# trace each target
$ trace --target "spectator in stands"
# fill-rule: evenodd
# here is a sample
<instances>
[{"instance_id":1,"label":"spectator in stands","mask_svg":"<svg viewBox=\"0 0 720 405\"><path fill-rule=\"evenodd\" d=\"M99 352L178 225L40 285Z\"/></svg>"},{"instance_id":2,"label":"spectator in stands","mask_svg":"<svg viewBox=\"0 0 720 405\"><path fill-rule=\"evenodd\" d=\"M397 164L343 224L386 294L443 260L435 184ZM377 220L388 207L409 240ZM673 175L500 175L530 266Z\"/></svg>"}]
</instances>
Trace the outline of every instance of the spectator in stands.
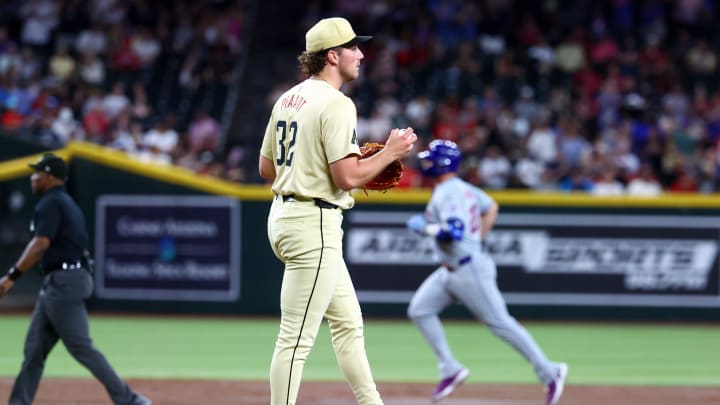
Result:
<instances>
[{"instance_id":1,"label":"spectator in stands","mask_svg":"<svg viewBox=\"0 0 720 405\"><path fill-rule=\"evenodd\" d=\"M583 31L581 27L575 27L571 35L567 36L555 49L555 58L557 67L565 74L572 74L584 67L587 62L582 36L583 36Z\"/></svg>"},{"instance_id":2,"label":"spectator in stands","mask_svg":"<svg viewBox=\"0 0 720 405\"><path fill-rule=\"evenodd\" d=\"M550 125L550 116L540 116L537 120L534 128L527 139L527 148L529 153L545 165L554 164L558 163L559 155L557 135L555 130Z\"/></svg>"},{"instance_id":3,"label":"spectator in stands","mask_svg":"<svg viewBox=\"0 0 720 405\"><path fill-rule=\"evenodd\" d=\"M197 173L208 176L216 177L220 178L224 176L225 172L225 164L214 152L206 151L200 154L201 167L197 171Z\"/></svg>"},{"instance_id":4,"label":"spectator in stands","mask_svg":"<svg viewBox=\"0 0 720 405\"><path fill-rule=\"evenodd\" d=\"M681 83L677 82L672 85L672 89L661 98L663 113L665 113L677 123L681 123L688 113L691 107L690 100Z\"/></svg>"},{"instance_id":5,"label":"spectator in stands","mask_svg":"<svg viewBox=\"0 0 720 405\"><path fill-rule=\"evenodd\" d=\"M6 47L4 52L0 56L0 75L4 75L11 76L20 70L22 62L22 59L20 54L15 43L9 42Z\"/></svg>"},{"instance_id":6,"label":"spectator in stands","mask_svg":"<svg viewBox=\"0 0 720 405\"><path fill-rule=\"evenodd\" d=\"M537 69L543 69L554 65L555 61L555 51L549 43L546 37L539 33L538 32L537 38L534 44L528 48L528 56L537 62Z\"/></svg>"},{"instance_id":7,"label":"spectator in stands","mask_svg":"<svg viewBox=\"0 0 720 405\"><path fill-rule=\"evenodd\" d=\"M629 181L627 188L627 193L632 196L643 196L647 197L652 196L656 196L662 193L662 187L655 175L652 167L650 163L643 162L636 176Z\"/></svg>"},{"instance_id":8,"label":"spectator in stands","mask_svg":"<svg viewBox=\"0 0 720 405\"><path fill-rule=\"evenodd\" d=\"M138 71L142 66L142 61L132 48L132 38L126 37L121 40L120 46L112 53L112 68L117 71L126 73L130 72L130 73Z\"/></svg>"},{"instance_id":9,"label":"spectator in stands","mask_svg":"<svg viewBox=\"0 0 720 405\"><path fill-rule=\"evenodd\" d=\"M357 125L358 137L359 141L363 143L368 142L381 142L385 139L387 134L391 129L391 123L389 118L383 113L379 107L375 107L372 111L371 117L359 117Z\"/></svg>"},{"instance_id":10,"label":"spectator in stands","mask_svg":"<svg viewBox=\"0 0 720 405\"><path fill-rule=\"evenodd\" d=\"M198 110L194 119L190 124L188 130L190 145L190 150L194 153L199 153L203 151L208 151L215 152L217 149L220 136L220 130L218 122L205 111L203 110Z\"/></svg>"},{"instance_id":11,"label":"spectator in stands","mask_svg":"<svg viewBox=\"0 0 720 405\"><path fill-rule=\"evenodd\" d=\"M603 149L608 158L608 163L619 170L620 176L626 179L636 174L640 167L640 159L637 154L632 153L629 137L624 133L618 133L619 138L612 146L612 148Z\"/></svg>"},{"instance_id":12,"label":"spectator in stands","mask_svg":"<svg viewBox=\"0 0 720 405\"><path fill-rule=\"evenodd\" d=\"M612 37L605 32L602 32L592 45L590 51L590 60L594 66L602 67L606 67L608 64L616 59L619 53L619 49L618 45Z\"/></svg>"},{"instance_id":13,"label":"spectator in stands","mask_svg":"<svg viewBox=\"0 0 720 405\"><path fill-rule=\"evenodd\" d=\"M570 174L561 179L559 183L559 190L566 192L579 191L587 192L591 192L593 188L593 183L589 176L585 172L582 168L574 168L570 170Z\"/></svg>"},{"instance_id":14,"label":"spectator in stands","mask_svg":"<svg viewBox=\"0 0 720 405\"><path fill-rule=\"evenodd\" d=\"M432 129L432 139L446 139L457 143L460 132L458 129L458 115L460 111L460 108L458 100L456 96L451 96L438 103L435 112L435 123Z\"/></svg>"},{"instance_id":15,"label":"spectator in stands","mask_svg":"<svg viewBox=\"0 0 720 405\"><path fill-rule=\"evenodd\" d=\"M96 107L102 110L104 109L103 102L104 104L104 95L102 89L98 87L87 88L87 94L80 94L80 100L82 103L82 115L87 114L91 110Z\"/></svg>"},{"instance_id":16,"label":"spectator in stands","mask_svg":"<svg viewBox=\"0 0 720 405\"><path fill-rule=\"evenodd\" d=\"M20 36L22 43L31 47L41 60L45 62L51 51L51 37L53 29L57 26L59 21L58 14L59 10L56 4L53 0L26 0L20 8L20 14L23 20L22 30Z\"/></svg>"},{"instance_id":17,"label":"spectator in stands","mask_svg":"<svg viewBox=\"0 0 720 405\"><path fill-rule=\"evenodd\" d=\"M200 153L192 153L190 146L190 142L188 132L181 134L171 156L172 162L174 164L192 171L197 172L203 167L203 163L200 160Z\"/></svg>"},{"instance_id":18,"label":"spectator in stands","mask_svg":"<svg viewBox=\"0 0 720 405\"><path fill-rule=\"evenodd\" d=\"M513 106L514 112L517 118L522 118L528 123L534 122L537 118L540 111L540 107L534 99L534 90L529 86L523 86L520 91L520 96L514 104Z\"/></svg>"},{"instance_id":19,"label":"spectator in stands","mask_svg":"<svg viewBox=\"0 0 720 405\"><path fill-rule=\"evenodd\" d=\"M616 177L616 169L611 166L605 168L602 172L598 173L596 180L592 183L591 194L599 196L620 196L624 194L625 190L624 186Z\"/></svg>"},{"instance_id":20,"label":"spectator in stands","mask_svg":"<svg viewBox=\"0 0 720 405\"><path fill-rule=\"evenodd\" d=\"M129 108L130 102L125 93L125 85L121 82L117 82L113 84L111 92L105 96L102 103L105 114L111 121L116 119L120 113Z\"/></svg>"},{"instance_id":21,"label":"spectator in stands","mask_svg":"<svg viewBox=\"0 0 720 405\"><path fill-rule=\"evenodd\" d=\"M690 75L690 85L698 85L705 86L712 90L717 90L718 86L713 79L717 73L718 63L718 54L709 46L708 41L704 38L700 38L697 43L687 52L686 61L687 68Z\"/></svg>"},{"instance_id":22,"label":"spectator in stands","mask_svg":"<svg viewBox=\"0 0 720 405\"><path fill-rule=\"evenodd\" d=\"M150 117L153 111L152 107L149 102L145 86L142 82L138 81L133 84L132 93L133 93L132 102L130 108L132 119L145 123Z\"/></svg>"},{"instance_id":23,"label":"spectator in stands","mask_svg":"<svg viewBox=\"0 0 720 405\"><path fill-rule=\"evenodd\" d=\"M31 81L39 77L43 69L41 61L36 57L33 51L30 47L23 47L20 58L19 75L20 80L26 82Z\"/></svg>"},{"instance_id":24,"label":"spectator in stands","mask_svg":"<svg viewBox=\"0 0 720 405\"><path fill-rule=\"evenodd\" d=\"M54 116L57 115L58 104L58 100L53 89L48 86L42 87L39 86L32 90L28 91L28 100L30 103L30 110L26 112L32 122L34 120L44 113L48 113Z\"/></svg>"},{"instance_id":25,"label":"spectator in stands","mask_svg":"<svg viewBox=\"0 0 720 405\"><path fill-rule=\"evenodd\" d=\"M24 119L32 110L33 93L30 88L26 86L17 85L11 88L10 88L6 97L5 104L6 108L17 112Z\"/></svg>"},{"instance_id":26,"label":"spectator in stands","mask_svg":"<svg viewBox=\"0 0 720 405\"><path fill-rule=\"evenodd\" d=\"M245 158L246 152L244 147L240 145L235 145L230 150L226 157L225 172L225 178L231 181L238 182L246 181L246 174L243 166L243 162Z\"/></svg>"},{"instance_id":27,"label":"spectator in stands","mask_svg":"<svg viewBox=\"0 0 720 405\"><path fill-rule=\"evenodd\" d=\"M93 86L99 86L103 84L106 78L105 65L101 58L90 52L81 53L81 58L79 66L79 76L81 83Z\"/></svg>"},{"instance_id":28,"label":"spectator in stands","mask_svg":"<svg viewBox=\"0 0 720 405\"><path fill-rule=\"evenodd\" d=\"M509 184L514 188L530 189L539 190L551 188L552 179L549 172L543 163L533 158L525 152L515 163L513 167L513 172Z\"/></svg>"},{"instance_id":29,"label":"spectator in stands","mask_svg":"<svg viewBox=\"0 0 720 405\"><path fill-rule=\"evenodd\" d=\"M560 156L560 160L564 167L572 168L581 166L586 159L592 148L590 144L585 138L582 129L580 121L575 118L563 118L561 123L562 127L558 142L558 149Z\"/></svg>"},{"instance_id":30,"label":"spectator in stands","mask_svg":"<svg viewBox=\"0 0 720 405\"><path fill-rule=\"evenodd\" d=\"M123 151L133 156L137 152L138 146L138 141L141 141L142 131L142 126L140 130L140 137L137 139L133 136L131 115L129 110L125 109L119 113L113 123L110 133L109 139L107 143L110 147Z\"/></svg>"},{"instance_id":31,"label":"spectator in stands","mask_svg":"<svg viewBox=\"0 0 720 405\"><path fill-rule=\"evenodd\" d=\"M6 101L4 110L0 116L0 123L5 130L12 132L21 128L25 121L25 117L19 109L20 97L15 95L13 96L8 96Z\"/></svg>"},{"instance_id":32,"label":"spectator in stands","mask_svg":"<svg viewBox=\"0 0 720 405\"><path fill-rule=\"evenodd\" d=\"M488 146L486 154L481 160L477 169L481 182L480 186L490 189L504 189L508 183L512 168L510 162L502 153L501 149L496 144L492 144Z\"/></svg>"},{"instance_id":33,"label":"spectator in stands","mask_svg":"<svg viewBox=\"0 0 720 405\"><path fill-rule=\"evenodd\" d=\"M225 32L224 38L234 54L239 53L243 37L245 33L246 18L244 10L239 3L235 3L224 13L220 20L221 30Z\"/></svg>"},{"instance_id":34,"label":"spectator in stands","mask_svg":"<svg viewBox=\"0 0 720 405\"><path fill-rule=\"evenodd\" d=\"M33 111L26 121L26 125L28 126L31 133L43 144L50 147L59 146L53 134L52 126L57 115L56 111L58 107L57 99L53 95L48 92L48 96L43 98L42 102L38 102L38 106L33 109Z\"/></svg>"},{"instance_id":35,"label":"spectator in stands","mask_svg":"<svg viewBox=\"0 0 720 405\"><path fill-rule=\"evenodd\" d=\"M139 60L139 64L142 69L146 69L150 68L157 58L161 50L161 46L158 40L155 38L147 27L140 27L130 41L130 48L133 54L137 56Z\"/></svg>"},{"instance_id":36,"label":"spectator in stands","mask_svg":"<svg viewBox=\"0 0 720 405\"><path fill-rule=\"evenodd\" d=\"M108 49L108 40L107 35L102 26L99 22L95 22L92 26L86 29L82 30L75 40L74 46L78 54L104 55Z\"/></svg>"},{"instance_id":37,"label":"spectator in stands","mask_svg":"<svg viewBox=\"0 0 720 405\"><path fill-rule=\"evenodd\" d=\"M52 122L51 130L53 137L49 142L57 146L61 146L64 145L71 140L79 140L84 139L84 131L82 126L73 116L73 111L68 107L66 106L61 108L57 118Z\"/></svg>"},{"instance_id":38,"label":"spectator in stands","mask_svg":"<svg viewBox=\"0 0 720 405\"><path fill-rule=\"evenodd\" d=\"M695 193L699 191L699 186L698 182L694 177L690 171L685 168L681 167L676 170L675 174L675 178L673 182L669 185L669 191L675 193Z\"/></svg>"},{"instance_id":39,"label":"spectator in stands","mask_svg":"<svg viewBox=\"0 0 720 405\"><path fill-rule=\"evenodd\" d=\"M49 70L52 76L59 84L67 83L75 73L76 65L75 59L68 53L67 45L59 45L55 54L50 58Z\"/></svg>"},{"instance_id":40,"label":"spectator in stands","mask_svg":"<svg viewBox=\"0 0 720 405\"><path fill-rule=\"evenodd\" d=\"M112 25L122 23L127 13L127 7L121 0L103 0L101 1L95 1L91 3L91 19L96 22L106 25Z\"/></svg>"},{"instance_id":41,"label":"spectator in stands","mask_svg":"<svg viewBox=\"0 0 720 405\"><path fill-rule=\"evenodd\" d=\"M430 128L431 120L434 110L434 104L426 94L418 94L411 100L407 104L405 108L405 116L407 117L409 126L413 127L419 137L428 136Z\"/></svg>"},{"instance_id":42,"label":"spectator in stands","mask_svg":"<svg viewBox=\"0 0 720 405\"><path fill-rule=\"evenodd\" d=\"M665 51L661 49L659 38L649 38L646 45L639 58L639 65L640 79L648 83L655 88L665 92L669 83L672 83L672 69L671 60Z\"/></svg>"},{"instance_id":43,"label":"spectator in stands","mask_svg":"<svg viewBox=\"0 0 720 405\"><path fill-rule=\"evenodd\" d=\"M172 161L171 155L178 143L179 137L178 133L174 129L174 118L171 116L166 116L164 119L158 120L152 128L143 135L143 144L150 152L154 161L169 163Z\"/></svg>"},{"instance_id":44,"label":"spectator in stands","mask_svg":"<svg viewBox=\"0 0 720 405\"><path fill-rule=\"evenodd\" d=\"M107 141L106 137L110 128L111 123L107 116L101 102L89 104L88 109L83 118L83 126L86 136L85 140L99 144L103 144Z\"/></svg>"}]
</instances>

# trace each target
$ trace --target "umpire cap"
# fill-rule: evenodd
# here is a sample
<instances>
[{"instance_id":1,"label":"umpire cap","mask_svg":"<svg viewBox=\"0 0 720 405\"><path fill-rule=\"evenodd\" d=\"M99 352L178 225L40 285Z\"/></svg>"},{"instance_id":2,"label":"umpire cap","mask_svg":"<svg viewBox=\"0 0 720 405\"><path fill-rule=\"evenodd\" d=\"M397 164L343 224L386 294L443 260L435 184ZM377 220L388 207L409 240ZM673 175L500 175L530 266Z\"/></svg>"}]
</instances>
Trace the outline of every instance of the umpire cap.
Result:
<instances>
[{"instance_id":1,"label":"umpire cap","mask_svg":"<svg viewBox=\"0 0 720 405\"><path fill-rule=\"evenodd\" d=\"M53 176L64 181L66 180L67 176L67 167L63 159L58 156L51 153L45 153L40 160L36 163L30 163L29 166L36 171L42 171L52 175Z\"/></svg>"},{"instance_id":2,"label":"umpire cap","mask_svg":"<svg viewBox=\"0 0 720 405\"><path fill-rule=\"evenodd\" d=\"M360 42L364 42L370 40L373 36L357 36L350 24L346 19L337 17L322 19L307 31L306 36L306 52L313 53L340 46L350 47Z\"/></svg>"}]
</instances>

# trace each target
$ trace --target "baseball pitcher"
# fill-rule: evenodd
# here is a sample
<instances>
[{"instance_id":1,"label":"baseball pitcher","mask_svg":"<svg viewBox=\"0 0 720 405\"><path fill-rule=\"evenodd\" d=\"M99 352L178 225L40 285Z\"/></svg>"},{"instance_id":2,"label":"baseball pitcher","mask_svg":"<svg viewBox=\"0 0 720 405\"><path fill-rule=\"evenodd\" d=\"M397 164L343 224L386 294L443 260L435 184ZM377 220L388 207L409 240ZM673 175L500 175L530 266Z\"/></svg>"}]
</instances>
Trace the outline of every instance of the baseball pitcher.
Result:
<instances>
[{"instance_id":1,"label":"baseball pitcher","mask_svg":"<svg viewBox=\"0 0 720 405\"><path fill-rule=\"evenodd\" d=\"M323 318L327 319L337 360L359 404L383 404L372 376L365 350L361 310L342 253L342 227L343 211L355 205L349 190L361 187L376 176L389 164L408 155L417 137L409 127L403 134L397 128L390 133L383 150L368 158L361 160L356 131L357 112L354 103L339 90L342 85L357 78L363 54L357 45L372 37L357 36L347 20L340 18L322 19L306 32L306 49L299 57L302 70L309 77L280 96L274 106L264 135L259 162L260 176L271 181L274 198L268 218L268 237L274 253L285 265L280 298L281 321L270 369L271 405L294 405L299 389L303 367L313 345Z\"/></svg>"}]
</instances>

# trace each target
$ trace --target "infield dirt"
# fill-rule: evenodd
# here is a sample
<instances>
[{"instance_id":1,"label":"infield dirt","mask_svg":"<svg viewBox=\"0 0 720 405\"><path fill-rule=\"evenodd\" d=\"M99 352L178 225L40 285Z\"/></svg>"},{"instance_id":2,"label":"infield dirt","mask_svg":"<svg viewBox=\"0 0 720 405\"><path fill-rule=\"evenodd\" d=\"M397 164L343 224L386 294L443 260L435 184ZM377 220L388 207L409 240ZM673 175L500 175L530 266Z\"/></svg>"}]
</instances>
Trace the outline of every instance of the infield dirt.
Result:
<instances>
[{"instance_id":1,"label":"infield dirt","mask_svg":"<svg viewBox=\"0 0 720 405\"><path fill-rule=\"evenodd\" d=\"M128 382L136 390L151 398L154 405L203 405L208 404L265 405L269 404L269 386L267 381L199 380L132 379ZM568 385L559 404L594 405L607 405L611 404L634 405L683 404L704 405L720 404L720 388L702 387L578 386ZM542 385L501 385L467 384L458 388L452 396L439 404L444 405L530 405L543 404L544 395ZM111 404L101 385L94 379L73 379L47 378L42 380L35 403L37 405L90 405ZM303 382L298 400L298 405L347 405L356 404L346 382ZM432 384L377 383L386 405L422 405L431 403L428 397L433 388ZM12 378L0 379L0 401L5 401L12 385Z\"/></svg>"}]
</instances>

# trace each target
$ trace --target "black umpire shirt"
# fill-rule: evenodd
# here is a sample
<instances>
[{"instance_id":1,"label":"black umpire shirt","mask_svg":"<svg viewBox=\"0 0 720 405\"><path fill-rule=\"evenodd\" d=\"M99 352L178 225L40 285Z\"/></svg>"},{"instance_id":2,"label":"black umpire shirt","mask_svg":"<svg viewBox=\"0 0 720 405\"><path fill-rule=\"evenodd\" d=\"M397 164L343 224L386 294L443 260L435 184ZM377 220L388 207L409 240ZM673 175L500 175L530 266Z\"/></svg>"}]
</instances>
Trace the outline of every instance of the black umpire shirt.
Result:
<instances>
[{"instance_id":1,"label":"black umpire shirt","mask_svg":"<svg viewBox=\"0 0 720 405\"><path fill-rule=\"evenodd\" d=\"M35 208L34 218L30 227L35 236L43 236L49 238L51 242L42 259L41 264L44 271L50 271L56 269L64 262L74 262L81 259L84 251L88 246L88 237L83 215L79 207L65 191L64 186L57 186L48 190L39 200Z\"/></svg>"}]
</instances>

